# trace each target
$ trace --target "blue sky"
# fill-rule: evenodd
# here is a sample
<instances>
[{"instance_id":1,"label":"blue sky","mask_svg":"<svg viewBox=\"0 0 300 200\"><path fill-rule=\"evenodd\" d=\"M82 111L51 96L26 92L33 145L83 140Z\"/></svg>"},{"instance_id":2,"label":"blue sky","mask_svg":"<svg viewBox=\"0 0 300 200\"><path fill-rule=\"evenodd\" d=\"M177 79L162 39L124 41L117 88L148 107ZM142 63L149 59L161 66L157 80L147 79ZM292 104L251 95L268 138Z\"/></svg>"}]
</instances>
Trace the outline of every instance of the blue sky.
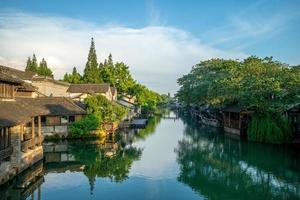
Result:
<instances>
[{"instance_id":1,"label":"blue sky","mask_svg":"<svg viewBox=\"0 0 300 200\"><path fill-rule=\"evenodd\" d=\"M300 0L286 0L236 1L232 0L220 1L203 1L189 0L185 1L157 0L139 1L135 0L119 1L114 0L106 1L87 0L83 1L69 0L28 0L24 1L6 0L0 0L0 45L8 51L0 54L0 64L14 65L20 68L24 67L24 60L34 52L40 57L45 57L54 68L56 77L60 78L64 72L69 71L73 66L77 66L79 70L83 70L90 38L95 37L99 60L103 60L111 52L116 61L123 61L129 64L137 80L160 92L175 92L177 88L176 78L189 71L192 65L202 60L215 57L232 58L243 58L249 55L266 56L272 56L276 59L292 65L300 64L300 11ZM61 49L64 53L59 54L57 49ZM15 52L16 47L20 52Z\"/></svg>"}]
</instances>

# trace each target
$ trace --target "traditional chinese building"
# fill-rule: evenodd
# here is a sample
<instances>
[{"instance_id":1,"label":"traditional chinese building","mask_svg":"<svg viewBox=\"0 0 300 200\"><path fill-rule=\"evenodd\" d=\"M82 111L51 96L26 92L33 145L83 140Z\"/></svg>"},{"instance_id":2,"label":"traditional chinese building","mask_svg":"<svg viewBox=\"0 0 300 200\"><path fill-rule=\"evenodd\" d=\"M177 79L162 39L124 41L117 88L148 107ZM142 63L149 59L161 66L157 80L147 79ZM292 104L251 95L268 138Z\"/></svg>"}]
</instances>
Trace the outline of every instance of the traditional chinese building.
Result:
<instances>
[{"instance_id":1,"label":"traditional chinese building","mask_svg":"<svg viewBox=\"0 0 300 200\"><path fill-rule=\"evenodd\" d=\"M23 171L38 161L42 159L43 153L42 144L43 138L41 130L41 117L38 113L15 100L15 95L17 91L17 88L22 87L24 82L16 78L0 72L0 184L5 182L15 175Z\"/></svg>"},{"instance_id":2,"label":"traditional chinese building","mask_svg":"<svg viewBox=\"0 0 300 200\"><path fill-rule=\"evenodd\" d=\"M116 88L113 89L114 91L113 95L112 92L110 85L105 83L103 84L71 84L67 91L69 93L69 97L73 99L74 101L78 101L83 102L86 97L93 95L102 95L106 97L109 101L112 101L117 98L116 97L117 93Z\"/></svg>"},{"instance_id":3,"label":"traditional chinese building","mask_svg":"<svg viewBox=\"0 0 300 200\"><path fill-rule=\"evenodd\" d=\"M226 108L222 109L224 130L225 132L241 136L245 136L247 135L247 131L249 119L249 114L252 112L245 110L243 110L240 106L236 105L231 105L233 106L227 106Z\"/></svg>"}]
</instances>

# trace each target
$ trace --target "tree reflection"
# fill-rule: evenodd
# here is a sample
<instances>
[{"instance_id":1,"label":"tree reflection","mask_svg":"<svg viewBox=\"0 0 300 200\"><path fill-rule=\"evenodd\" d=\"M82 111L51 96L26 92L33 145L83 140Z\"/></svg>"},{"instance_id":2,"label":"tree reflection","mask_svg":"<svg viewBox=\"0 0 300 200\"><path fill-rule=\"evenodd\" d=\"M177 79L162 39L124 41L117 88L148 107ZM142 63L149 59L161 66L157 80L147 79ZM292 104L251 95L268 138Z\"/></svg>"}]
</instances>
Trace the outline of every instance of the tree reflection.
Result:
<instances>
[{"instance_id":1,"label":"tree reflection","mask_svg":"<svg viewBox=\"0 0 300 200\"><path fill-rule=\"evenodd\" d=\"M68 143L67 146L68 156L72 158L72 162L68 161L66 162L60 160L56 161L55 168L52 168L56 171L58 165L62 166L66 170L74 170L74 164L78 165L79 162L81 167L76 167L77 170L82 171L89 181L91 192L92 194L94 187L94 185L96 178L109 178L113 182L121 182L128 178L129 171L131 167L133 162L140 159L142 153L142 149L134 147L123 142L122 144L121 137L117 137L116 135L112 135L106 138L103 142L98 143L94 141L88 142L84 142ZM52 153L46 153L46 167L48 168L48 172L51 172L51 166L55 166L51 162L47 163L47 158L52 156L48 154L56 154L59 152L54 152ZM67 154L64 151L63 154Z\"/></svg>"},{"instance_id":2,"label":"tree reflection","mask_svg":"<svg viewBox=\"0 0 300 200\"><path fill-rule=\"evenodd\" d=\"M180 166L180 173L177 180L188 185L194 190L211 199L298 199L300 196L300 186L299 155L295 155L295 151L290 148L279 146L251 143L233 139L217 133L216 129L197 126L190 121L184 118L184 122L188 124L185 129L185 135L184 139L180 141L176 150L177 156L177 160Z\"/></svg>"}]
</instances>

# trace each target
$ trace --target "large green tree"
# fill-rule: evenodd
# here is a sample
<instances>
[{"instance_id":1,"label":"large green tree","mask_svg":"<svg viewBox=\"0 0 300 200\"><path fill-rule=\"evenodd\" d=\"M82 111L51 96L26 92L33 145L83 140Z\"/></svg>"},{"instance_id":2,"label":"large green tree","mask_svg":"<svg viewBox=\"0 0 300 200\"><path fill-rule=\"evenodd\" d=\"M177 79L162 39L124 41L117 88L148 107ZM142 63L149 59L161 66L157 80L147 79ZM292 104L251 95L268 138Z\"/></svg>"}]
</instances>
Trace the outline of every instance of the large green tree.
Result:
<instances>
[{"instance_id":1,"label":"large green tree","mask_svg":"<svg viewBox=\"0 0 300 200\"><path fill-rule=\"evenodd\" d=\"M101 79L100 81L99 70L97 60L96 50L95 48L95 44L93 38L91 40L91 44L88 56L88 58L84 71L83 78L84 82L89 83L99 83L103 81Z\"/></svg>"},{"instance_id":2,"label":"large green tree","mask_svg":"<svg viewBox=\"0 0 300 200\"><path fill-rule=\"evenodd\" d=\"M282 114L288 107L297 103L300 101L300 74L296 72L298 68L292 68L285 64L274 60L270 57L262 58L251 56L241 61L235 60L214 59L201 62L193 67L190 73L181 77L178 81L180 88L176 95L180 101L190 104L199 105L204 104L212 106L223 106L227 104L238 104L244 109L254 111L251 123L249 127L250 139L268 142L280 143L288 138L289 133L287 133L288 127L286 119L284 119Z\"/></svg>"}]
</instances>

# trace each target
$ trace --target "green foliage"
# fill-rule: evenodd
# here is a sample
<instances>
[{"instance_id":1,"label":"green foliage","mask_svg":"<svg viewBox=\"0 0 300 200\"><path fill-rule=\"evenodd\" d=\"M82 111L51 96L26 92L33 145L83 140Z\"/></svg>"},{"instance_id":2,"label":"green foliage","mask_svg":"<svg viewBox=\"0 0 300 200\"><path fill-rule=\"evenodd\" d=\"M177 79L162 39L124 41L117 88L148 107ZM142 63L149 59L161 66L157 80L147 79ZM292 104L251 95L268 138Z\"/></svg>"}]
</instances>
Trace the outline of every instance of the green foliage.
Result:
<instances>
[{"instance_id":1,"label":"green foliage","mask_svg":"<svg viewBox=\"0 0 300 200\"><path fill-rule=\"evenodd\" d=\"M254 114L248 128L248 139L254 141L264 142L271 143L276 143L289 142L291 138L291 132L289 128L289 123L287 119L281 116L272 115L260 115Z\"/></svg>"},{"instance_id":2,"label":"green foliage","mask_svg":"<svg viewBox=\"0 0 300 200\"><path fill-rule=\"evenodd\" d=\"M162 99L160 95L140 84L136 83L131 74L129 68L126 64L122 62L118 62L114 63L112 56L110 53L107 59L105 59L104 63L100 63L98 67L95 45L92 37L91 45L88 56L88 60L85 67L83 77L78 72L74 66L72 74L65 73L64 77L64 81L71 83L108 83L112 86L116 88L119 95L120 96L128 94L137 97L137 103L142 106L143 110L146 112L150 112L154 111L158 103L162 102Z\"/></svg>"},{"instance_id":3,"label":"green foliage","mask_svg":"<svg viewBox=\"0 0 300 200\"><path fill-rule=\"evenodd\" d=\"M66 82L70 83L77 84L82 82L82 78L80 74L79 72L78 74L76 67L74 67L72 73L70 74L66 73L64 76L64 79L62 79Z\"/></svg>"},{"instance_id":4,"label":"green foliage","mask_svg":"<svg viewBox=\"0 0 300 200\"><path fill-rule=\"evenodd\" d=\"M31 57L28 57L25 70L27 72L32 72L38 75L52 77L53 79L53 73L51 69L49 68L48 68L46 60L43 58L38 67L37 60L35 54L33 54L33 58L31 60Z\"/></svg>"},{"instance_id":5,"label":"green foliage","mask_svg":"<svg viewBox=\"0 0 300 200\"><path fill-rule=\"evenodd\" d=\"M105 64L101 64L100 71L100 79L104 82L109 83L113 86L117 88L118 93L122 94L124 93L128 93L129 88L133 87L135 84L135 82L131 75L130 71L128 66L122 62L118 62L114 64L112 59L112 55L110 53L108 60L103 63Z\"/></svg>"},{"instance_id":6,"label":"green foliage","mask_svg":"<svg viewBox=\"0 0 300 200\"><path fill-rule=\"evenodd\" d=\"M87 83L99 83L103 82L99 79L99 70L97 60L97 58L95 46L93 38L91 40L91 44L88 56L88 60L85 67L83 77L84 82Z\"/></svg>"},{"instance_id":7,"label":"green foliage","mask_svg":"<svg viewBox=\"0 0 300 200\"><path fill-rule=\"evenodd\" d=\"M137 98L137 103L142 106L142 111L146 112L151 112L155 111L156 108L158 103L162 102L162 100L161 96L157 93L149 89L143 85L139 84L135 84L131 89L130 87L129 93Z\"/></svg>"},{"instance_id":8,"label":"green foliage","mask_svg":"<svg viewBox=\"0 0 300 200\"><path fill-rule=\"evenodd\" d=\"M33 58L31 60L31 57L28 57L26 65L25 71L28 72L38 73L38 67L37 60L35 54L33 54Z\"/></svg>"},{"instance_id":9,"label":"green foliage","mask_svg":"<svg viewBox=\"0 0 300 200\"><path fill-rule=\"evenodd\" d=\"M91 130L94 130L98 128L99 124L99 119L97 116L89 114L90 115L88 115L80 120L73 123L69 125L69 133L71 137L74 136L79 136L88 135Z\"/></svg>"},{"instance_id":10,"label":"green foliage","mask_svg":"<svg viewBox=\"0 0 300 200\"><path fill-rule=\"evenodd\" d=\"M180 88L176 95L180 101L188 103L200 104L219 105L238 102L243 107L247 109L252 108L259 110L273 111L276 110L284 110L286 105L295 103L299 101L300 83L300 74L296 74L291 68L284 64L277 61L273 61L272 58L266 58L262 59L255 57L250 57L242 61L232 60L214 59L201 62L192 68L192 71L178 80Z\"/></svg>"},{"instance_id":11,"label":"green foliage","mask_svg":"<svg viewBox=\"0 0 300 200\"><path fill-rule=\"evenodd\" d=\"M291 68L287 65L277 61L272 60L272 58L268 57L262 59L257 57L251 56L241 61L235 60L214 59L201 62L193 67L190 73L181 77L178 81L180 88L176 95L179 101L189 104L204 104L212 106L219 106L238 103L243 109L252 110L257 114L262 115L266 118L257 121L254 116L251 128L252 132L250 139L254 140L277 143L287 138L288 123L284 123L287 127L278 127L281 120L274 120L267 116L275 114L279 116L285 111L287 107L300 101L300 75L298 67Z\"/></svg>"},{"instance_id":12,"label":"green foliage","mask_svg":"<svg viewBox=\"0 0 300 200\"><path fill-rule=\"evenodd\" d=\"M47 63L44 58L43 58L39 65L37 72L38 74L39 75L51 77L53 77L53 71L52 73L51 69L48 68Z\"/></svg>"},{"instance_id":13,"label":"green foliage","mask_svg":"<svg viewBox=\"0 0 300 200\"><path fill-rule=\"evenodd\" d=\"M85 103L87 107L87 112L96 116L100 121L101 122L113 122L122 120L124 116L129 112L126 108L119 105L106 99L107 98L101 95L96 95L98 96L92 96L85 99Z\"/></svg>"}]
</instances>

